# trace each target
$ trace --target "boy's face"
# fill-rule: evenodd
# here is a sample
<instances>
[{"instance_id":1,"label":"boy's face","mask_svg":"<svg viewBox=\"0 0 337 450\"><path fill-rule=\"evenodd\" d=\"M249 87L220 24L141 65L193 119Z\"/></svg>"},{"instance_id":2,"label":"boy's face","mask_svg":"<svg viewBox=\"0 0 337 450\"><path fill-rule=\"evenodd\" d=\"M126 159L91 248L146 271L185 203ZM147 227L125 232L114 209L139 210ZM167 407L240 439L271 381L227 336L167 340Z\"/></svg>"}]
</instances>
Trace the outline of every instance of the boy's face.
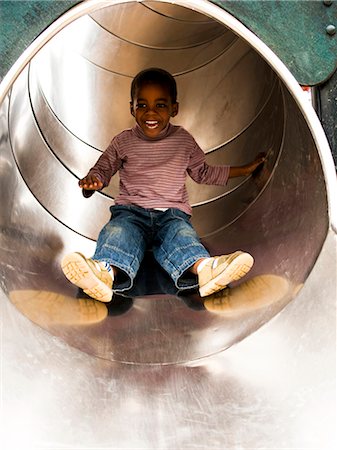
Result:
<instances>
[{"instance_id":1,"label":"boy's face","mask_svg":"<svg viewBox=\"0 0 337 450\"><path fill-rule=\"evenodd\" d=\"M178 112L178 103L172 103L168 88L157 84L147 84L140 87L137 91L134 99L131 103L131 114L135 117L136 121L143 131L146 136L150 138L154 138L158 136L161 131L166 127L170 120L170 118L176 116Z\"/></svg>"}]
</instances>

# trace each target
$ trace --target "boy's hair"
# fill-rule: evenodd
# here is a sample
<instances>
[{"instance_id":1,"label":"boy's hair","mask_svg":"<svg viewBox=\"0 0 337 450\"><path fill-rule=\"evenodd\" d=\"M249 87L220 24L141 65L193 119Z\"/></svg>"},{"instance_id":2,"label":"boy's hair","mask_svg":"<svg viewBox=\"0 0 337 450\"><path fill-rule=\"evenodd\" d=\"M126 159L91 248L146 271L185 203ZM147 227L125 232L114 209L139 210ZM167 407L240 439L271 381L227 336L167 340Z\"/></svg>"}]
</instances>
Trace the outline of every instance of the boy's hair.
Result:
<instances>
[{"instance_id":1,"label":"boy's hair","mask_svg":"<svg viewBox=\"0 0 337 450\"><path fill-rule=\"evenodd\" d=\"M171 99L172 103L177 103L177 89L176 82L173 76L168 72L162 69L158 68L150 68L142 71L137 74L134 78L131 85L131 101L133 101L136 95L137 90L138 90L143 86L147 84L155 84L166 87L168 89Z\"/></svg>"}]
</instances>

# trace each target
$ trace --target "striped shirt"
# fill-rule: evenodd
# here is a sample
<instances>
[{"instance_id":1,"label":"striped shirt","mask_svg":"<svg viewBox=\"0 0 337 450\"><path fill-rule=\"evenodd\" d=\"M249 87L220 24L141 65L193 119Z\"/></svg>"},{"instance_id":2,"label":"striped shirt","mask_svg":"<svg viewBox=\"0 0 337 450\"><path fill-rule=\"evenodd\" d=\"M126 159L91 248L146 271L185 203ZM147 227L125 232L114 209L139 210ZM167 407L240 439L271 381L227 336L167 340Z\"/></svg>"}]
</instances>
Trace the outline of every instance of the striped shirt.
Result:
<instances>
[{"instance_id":1,"label":"striped shirt","mask_svg":"<svg viewBox=\"0 0 337 450\"><path fill-rule=\"evenodd\" d=\"M188 214L192 213L185 184L187 174L197 183L217 185L225 185L228 180L230 166L211 166L206 163L204 153L190 133L180 126L170 124L155 138L148 138L137 123L133 128L125 130L115 136L89 173L98 177L102 181L104 188L108 185L112 176L118 171L120 177L119 194L115 200L116 205L134 205L146 208L178 208Z\"/></svg>"}]
</instances>

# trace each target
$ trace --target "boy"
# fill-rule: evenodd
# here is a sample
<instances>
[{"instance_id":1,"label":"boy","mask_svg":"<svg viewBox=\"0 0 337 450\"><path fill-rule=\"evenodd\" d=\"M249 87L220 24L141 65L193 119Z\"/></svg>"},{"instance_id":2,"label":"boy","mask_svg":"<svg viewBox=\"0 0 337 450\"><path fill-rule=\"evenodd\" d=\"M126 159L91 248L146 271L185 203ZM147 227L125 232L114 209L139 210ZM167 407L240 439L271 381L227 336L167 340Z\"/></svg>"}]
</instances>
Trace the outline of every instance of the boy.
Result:
<instances>
[{"instance_id":1,"label":"boy","mask_svg":"<svg viewBox=\"0 0 337 450\"><path fill-rule=\"evenodd\" d=\"M86 197L108 185L112 176L118 171L120 176L120 191L111 209L112 217L99 234L95 253L92 259L87 259L80 253L72 253L64 257L61 264L65 276L92 298L105 302L112 300L113 291L120 292L131 288L146 249L152 247L154 257L171 277L179 290L190 289L199 286L199 292L202 298L222 289L232 281L239 279L249 271L253 264L253 256L241 251L213 258L201 243L190 222L191 212L185 185L186 174L199 183L225 185L230 177L248 176L265 160L261 153L252 163L241 167L219 166L209 166L205 161L205 155L192 136L183 127L171 125L170 118L178 115L177 88L173 76L162 69L152 68L141 72L132 80L130 110L137 124L131 129L127 129L115 136L89 173L78 182Z\"/></svg>"}]
</instances>

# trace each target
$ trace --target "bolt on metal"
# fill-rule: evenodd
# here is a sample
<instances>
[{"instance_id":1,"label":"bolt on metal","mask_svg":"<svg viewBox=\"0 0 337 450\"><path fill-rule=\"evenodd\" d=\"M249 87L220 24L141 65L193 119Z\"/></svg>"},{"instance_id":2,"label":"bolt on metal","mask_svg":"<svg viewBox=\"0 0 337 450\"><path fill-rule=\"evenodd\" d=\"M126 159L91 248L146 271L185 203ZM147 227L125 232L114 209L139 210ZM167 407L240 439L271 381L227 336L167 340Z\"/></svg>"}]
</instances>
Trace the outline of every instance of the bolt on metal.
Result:
<instances>
[{"instance_id":1,"label":"bolt on metal","mask_svg":"<svg viewBox=\"0 0 337 450\"><path fill-rule=\"evenodd\" d=\"M333 25L331 24L327 26L326 29L326 33L330 35L331 36L335 34L336 32L336 27Z\"/></svg>"}]
</instances>

